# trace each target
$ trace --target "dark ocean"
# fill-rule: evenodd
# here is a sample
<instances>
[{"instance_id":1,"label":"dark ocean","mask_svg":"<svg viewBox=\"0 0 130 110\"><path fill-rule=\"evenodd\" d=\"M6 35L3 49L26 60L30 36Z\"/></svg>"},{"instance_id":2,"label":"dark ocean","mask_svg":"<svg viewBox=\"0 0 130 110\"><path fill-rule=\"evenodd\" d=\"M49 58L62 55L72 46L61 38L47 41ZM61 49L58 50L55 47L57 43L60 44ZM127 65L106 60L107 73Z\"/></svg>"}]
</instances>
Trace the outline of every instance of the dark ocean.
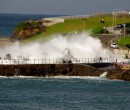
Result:
<instances>
[{"instance_id":1,"label":"dark ocean","mask_svg":"<svg viewBox=\"0 0 130 110\"><path fill-rule=\"evenodd\" d=\"M31 19L37 20L47 17L52 17L61 16L59 15L39 15L25 14L0 14L0 37L10 37L12 34L14 29L19 22L23 22L27 21Z\"/></svg>"},{"instance_id":2,"label":"dark ocean","mask_svg":"<svg viewBox=\"0 0 130 110\"><path fill-rule=\"evenodd\" d=\"M129 82L114 80L110 80L105 78L95 77L68 77L38 78L24 77L20 76L22 77L11 77L7 78L3 77L0 78L0 110L130 110L130 84Z\"/></svg>"}]
</instances>

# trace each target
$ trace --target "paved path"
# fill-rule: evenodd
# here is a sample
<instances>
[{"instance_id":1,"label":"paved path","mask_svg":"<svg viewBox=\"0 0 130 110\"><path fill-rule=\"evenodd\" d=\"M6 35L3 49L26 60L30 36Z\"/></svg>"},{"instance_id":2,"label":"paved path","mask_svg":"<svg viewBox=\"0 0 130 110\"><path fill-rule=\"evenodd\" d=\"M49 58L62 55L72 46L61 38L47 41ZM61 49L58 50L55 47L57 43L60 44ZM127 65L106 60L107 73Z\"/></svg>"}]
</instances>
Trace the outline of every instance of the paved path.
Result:
<instances>
[{"instance_id":1,"label":"paved path","mask_svg":"<svg viewBox=\"0 0 130 110\"><path fill-rule=\"evenodd\" d=\"M98 35L94 35L99 38L105 47L111 46L110 45L111 40L116 38L116 35L114 34L102 34Z\"/></svg>"},{"instance_id":2,"label":"paved path","mask_svg":"<svg viewBox=\"0 0 130 110\"><path fill-rule=\"evenodd\" d=\"M12 43L10 40L10 38L6 37L0 37L0 47L11 45Z\"/></svg>"},{"instance_id":3,"label":"paved path","mask_svg":"<svg viewBox=\"0 0 130 110\"><path fill-rule=\"evenodd\" d=\"M104 34L100 35L94 35L100 39L104 46L104 47L109 48L112 52L118 56L118 55L122 57L122 58L126 58L126 55L129 59L130 57L130 50L129 49L125 49L117 48L119 49L114 49L110 47L111 42L114 42L116 39L116 34Z\"/></svg>"}]
</instances>

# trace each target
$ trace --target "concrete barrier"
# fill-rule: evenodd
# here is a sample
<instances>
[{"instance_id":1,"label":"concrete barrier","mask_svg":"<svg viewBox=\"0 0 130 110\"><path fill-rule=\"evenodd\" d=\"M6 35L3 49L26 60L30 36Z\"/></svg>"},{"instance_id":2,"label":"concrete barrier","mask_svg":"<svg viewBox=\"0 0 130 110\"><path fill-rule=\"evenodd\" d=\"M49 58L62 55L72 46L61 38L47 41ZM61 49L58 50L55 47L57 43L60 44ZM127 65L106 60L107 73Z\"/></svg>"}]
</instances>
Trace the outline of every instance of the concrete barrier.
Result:
<instances>
[{"instance_id":1,"label":"concrete barrier","mask_svg":"<svg viewBox=\"0 0 130 110\"><path fill-rule=\"evenodd\" d=\"M120 56L124 58L130 58L130 51L127 49L113 49L113 53Z\"/></svg>"},{"instance_id":2,"label":"concrete barrier","mask_svg":"<svg viewBox=\"0 0 130 110\"><path fill-rule=\"evenodd\" d=\"M0 65L0 75L3 76L22 76L20 75L25 76L40 76L38 77L43 76L41 77L50 76L62 75L75 76L100 76L104 71L87 65L75 64L39 64L31 65L33 64L29 64L27 65Z\"/></svg>"}]
</instances>

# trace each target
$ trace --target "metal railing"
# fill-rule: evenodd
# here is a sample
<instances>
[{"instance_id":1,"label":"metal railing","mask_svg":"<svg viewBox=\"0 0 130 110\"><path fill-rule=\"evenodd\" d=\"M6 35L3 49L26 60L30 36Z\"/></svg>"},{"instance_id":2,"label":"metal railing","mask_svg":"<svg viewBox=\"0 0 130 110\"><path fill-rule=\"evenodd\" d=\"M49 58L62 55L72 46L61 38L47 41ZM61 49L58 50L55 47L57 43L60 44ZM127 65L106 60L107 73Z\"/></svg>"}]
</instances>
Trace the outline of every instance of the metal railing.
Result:
<instances>
[{"instance_id":1,"label":"metal railing","mask_svg":"<svg viewBox=\"0 0 130 110\"><path fill-rule=\"evenodd\" d=\"M8 60L6 59L2 60L1 58L0 63L0 65L14 65L29 64L67 64L74 63L72 64L85 63L87 64L92 63L111 63L115 61L109 58L101 58L103 59L95 58L71 58L67 59L59 58L46 58L44 59L14 59Z\"/></svg>"}]
</instances>

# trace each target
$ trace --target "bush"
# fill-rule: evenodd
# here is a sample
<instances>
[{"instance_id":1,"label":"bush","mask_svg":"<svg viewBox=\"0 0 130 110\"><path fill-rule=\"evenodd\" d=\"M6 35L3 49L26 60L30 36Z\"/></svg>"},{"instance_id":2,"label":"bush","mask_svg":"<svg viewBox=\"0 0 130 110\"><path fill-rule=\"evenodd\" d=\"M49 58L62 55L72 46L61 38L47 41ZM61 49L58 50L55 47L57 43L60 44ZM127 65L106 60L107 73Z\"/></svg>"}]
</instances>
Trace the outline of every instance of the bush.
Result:
<instances>
[{"instance_id":1,"label":"bush","mask_svg":"<svg viewBox=\"0 0 130 110\"><path fill-rule=\"evenodd\" d=\"M15 29L21 30L25 28L27 23L26 22L22 22L18 24Z\"/></svg>"},{"instance_id":2,"label":"bush","mask_svg":"<svg viewBox=\"0 0 130 110\"><path fill-rule=\"evenodd\" d=\"M130 48L130 44L126 44L126 47L129 48Z\"/></svg>"}]
</instances>

